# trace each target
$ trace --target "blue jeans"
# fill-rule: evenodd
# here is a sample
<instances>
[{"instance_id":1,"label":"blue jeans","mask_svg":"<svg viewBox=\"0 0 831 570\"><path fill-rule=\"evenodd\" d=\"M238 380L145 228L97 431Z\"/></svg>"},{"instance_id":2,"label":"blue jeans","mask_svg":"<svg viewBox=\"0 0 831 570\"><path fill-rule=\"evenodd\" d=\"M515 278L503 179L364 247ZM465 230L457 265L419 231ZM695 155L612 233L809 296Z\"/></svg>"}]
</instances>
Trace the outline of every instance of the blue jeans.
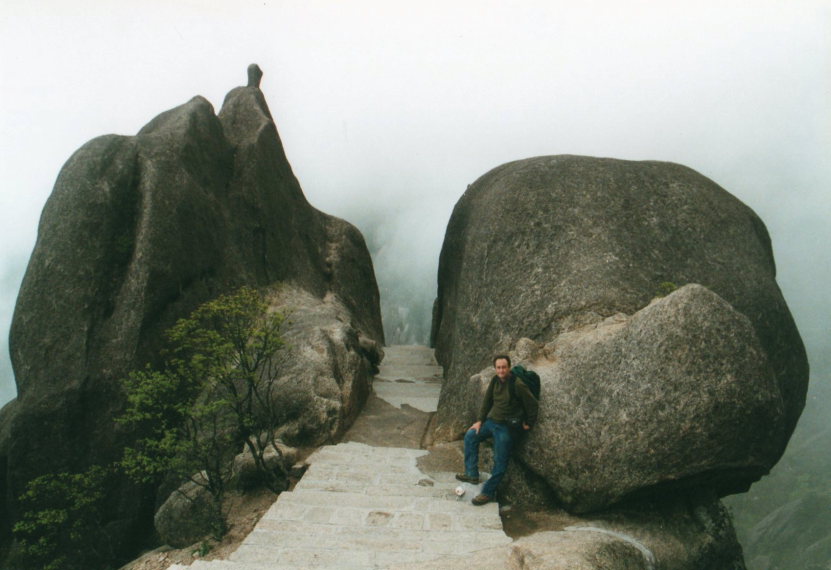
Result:
<instances>
[{"instance_id":1,"label":"blue jeans","mask_svg":"<svg viewBox=\"0 0 831 570\"><path fill-rule=\"evenodd\" d=\"M498 423L490 419L486 419L478 433L472 429L468 430L464 439L465 461L465 471L467 475L478 478L479 446L481 442L489 438L493 438L494 463L491 475L482 488L481 493L490 497L495 497L496 490L506 471L513 442L511 430L506 424Z\"/></svg>"}]
</instances>

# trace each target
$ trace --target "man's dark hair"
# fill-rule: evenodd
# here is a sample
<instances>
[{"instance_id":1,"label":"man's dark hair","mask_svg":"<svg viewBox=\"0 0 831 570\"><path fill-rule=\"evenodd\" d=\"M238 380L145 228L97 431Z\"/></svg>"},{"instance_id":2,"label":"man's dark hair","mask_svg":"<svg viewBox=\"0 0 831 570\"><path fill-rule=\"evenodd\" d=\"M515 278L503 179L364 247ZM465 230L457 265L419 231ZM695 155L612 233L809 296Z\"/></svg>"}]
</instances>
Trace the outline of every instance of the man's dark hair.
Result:
<instances>
[{"instance_id":1,"label":"man's dark hair","mask_svg":"<svg viewBox=\"0 0 831 570\"><path fill-rule=\"evenodd\" d=\"M497 360L504 359L506 360L509 367L511 366L511 360L509 356L507 355L496 355L493 359L493 365L495 366Z\"/></svg>"}]
</instances>

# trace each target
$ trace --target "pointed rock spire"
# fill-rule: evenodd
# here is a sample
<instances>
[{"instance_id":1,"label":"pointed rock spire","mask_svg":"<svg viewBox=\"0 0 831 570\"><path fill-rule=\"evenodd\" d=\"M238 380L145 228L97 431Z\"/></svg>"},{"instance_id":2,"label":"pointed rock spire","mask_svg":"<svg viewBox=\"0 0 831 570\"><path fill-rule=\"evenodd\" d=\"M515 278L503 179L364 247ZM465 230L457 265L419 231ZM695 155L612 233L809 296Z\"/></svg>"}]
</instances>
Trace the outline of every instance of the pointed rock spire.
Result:
<instances>
[{"instance_id":1,"label":"pointed rock spire","mask_svg":"<svg viewBox=\"0 0 831 570\"><path fill-rule=\"evenodd\" d=\"M263 75L261 68L255 63L253 63L248 66L247 70L248 78L248 87L255 87L259 88L261 79Z\"/></svg>"}]
</instances>

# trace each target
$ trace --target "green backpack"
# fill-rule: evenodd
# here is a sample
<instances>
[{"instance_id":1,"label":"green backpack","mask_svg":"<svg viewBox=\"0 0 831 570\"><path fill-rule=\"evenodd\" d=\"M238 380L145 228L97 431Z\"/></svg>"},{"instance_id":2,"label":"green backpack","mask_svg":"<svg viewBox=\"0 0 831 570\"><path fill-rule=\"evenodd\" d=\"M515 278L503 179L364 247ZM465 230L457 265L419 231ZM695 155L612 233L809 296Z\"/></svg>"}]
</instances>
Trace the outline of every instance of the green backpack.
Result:
<instances>
[{"instance_id":1,"label":"green backpack","mask_svg":"<svg viewBox=\"0 0 831 570\"><path fill-rule=\"evenodd\" d=\"M514 378L519 378L527 387L537 401L539 400L541 391L541 384L539 375L535 372L531 370L526 370L523 366L517 365L510 369ZM513 381L509 383L512 398L516 400L516 388Z\"/></svg>"}]
</instances>

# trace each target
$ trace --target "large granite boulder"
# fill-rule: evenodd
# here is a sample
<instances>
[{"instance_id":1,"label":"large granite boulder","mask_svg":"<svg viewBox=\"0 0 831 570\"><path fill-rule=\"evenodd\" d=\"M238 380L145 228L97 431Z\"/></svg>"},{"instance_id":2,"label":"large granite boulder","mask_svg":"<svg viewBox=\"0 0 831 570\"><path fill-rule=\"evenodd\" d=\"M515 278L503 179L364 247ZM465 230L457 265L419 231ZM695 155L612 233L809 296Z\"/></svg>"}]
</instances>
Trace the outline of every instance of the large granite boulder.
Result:
<instances>
[{"instance_id":1,"label":"large granite boulder","mask_svg":"<svg viewBox=\"0 0 831 570\"><path fill-rule=\"evenodd\" d=\"M596 511L632 495L666 487L691 489L711 486L722 496L743 489L748 481L760 478L775 463L783 434L783 403L771 368L747 318L709 290L698 285L688 285L629 317L619 316L563 334L537 351L537 359L527 363L542 376L540 421L519 449L515 457L550 486L561 503L576 512Z\"/></svg>"},{"instance_id":2,"label":"large granite boulder","mask_svg":"<svg viewBox=\"0 0 831 570\"><path fill-rule=\"evenodd\" d=\"M441 253L434 332L437 359L446 369L439 405L437 438L454 439L470 424L478 395L472 374L488 366L494 352L511 352L531 362L537 355L519 340L526 336L534 346L546 346L569 333L619 314L632 315L649 304L663 282L700 284L717 295L691 290L634 318L616 334L610 326L574 346L574 352L547 355L563 361L542 371L545 385L538 433L558 438L547 426L579 419L592 424L569 429L577 440L546 442L541 434L528 443L537 452L549 445L548 457L569 451L556 445L579 446L598 434L625 439L616 431L624 425L635 443L657 443L670 429L677 441L664 444L657 457L626 457L626 462L654 463L652 475L641 482L645 485L686 480L695 473L718 475L716 485L723 493L745 487L772 466L783 451L804 404L808 370L804 347L776 282L769 237L761 220L745 205L702 175L677 164L562 156L532 158L499 166L476 181L456 204ZM750 436L745 449L735 436L723 450L715 440L710 446L717 455L681 468L686 456L665 465L656 460L670 459L672 446L729 432L729 412L719 408L720 397L730 397L722 406L740 405L735 427ZM679 418L670 411L687 409L687 401L677 400L694 389L692 383L673 388L660 384L685 377L708 378L714 394L699 399ZM636 487L625 482L606 491L607 499L572 502L579 508L595 508ZM618 473L619 466L585 457L581 466ZM690 314L690 307L703 308L724 328L715 327ZM556 491L568 498L564 474ZM618 410L607 406L621 398L630 400ZM766 442L747 432L761 426ZM636 434L637 426L647 426L656 433ZM667 397L649 402L655 390ZM682 332L675 319L687 323ZM539 460L534 472L544 473ZM622 389L635 391L623 398ZM722 380L718 374L736 374ZM734 355L741 363L729 364Z\"/></svg>"},{"instance_id":3,"label":"large granite boulder","mask_svg":"<svg viewBox=\"0 0 831 570\"><path fill-rule=\"evenodd\" d=\"M1 465L6 465L3 512L15 512L14 500L30 479L45 472L82 470L92 463L108 463L116 458L124 436L112 423L124 403L119 380L130 370L157 361L164 330L205 301L244 285L263 287L286 281L319 299L334 298L345 310L338 316L359 337L383 345L378 295L371 260L361 234L350 224L320 212L308 204L286 158L276 128L260 89L253 85L230 91L218 116L202 96L157 116L135 136L102 136L82 146L64 166L41 216L38 237L17 301L10 334L10 349L19 397ZM111 519L135 522L152 502L153 490L136 491L124 483L113 491ZM367 390L361 386L354 391L343 381L350 411L340 419L351 419ZM364 374L348 368L329 371L337 379ZM124 539L143 536L134 526L122 524ZM371 364L351 360L346 364L364 370ZM334 429L327 423L321 430L330 435Z\"/></svg>"},{"instance_id":4,"label":"large granite boulder","mask_svg":"<svg viewBox=\"0 0 831 570\"><path fill-rule=\"evenodd\" d=\"M154 527L161 543L177 548L184 548L208 537L216 532L217 517L212 497L207 487L208 482L202 473L192 474L190 479L171 492L161 503L154 516ZM258 470L250 450L246 449L235 457L231 466L232 473L227 483L229 488L245 491L264 486L263 474ZM276 447L269 447L264 454L265 466L281 479L277 484L286 489L289 484L288 475L297 457L297 450L277 440Z\"/></svg>"},{"instance_id":5,"label":"large granite boulder","mask_svg":"<svg viewBox=\"0 0 831 570\"><path fill-rule=\"evenodd\" d=\"M11 444L11 426L17 410L19 409L18 401L14 398L0 409L0 490L5 490L7 487L7 480L9 448ZM0 513L0 537L7 536L11 533L13 521L11 514L7 509L3 509ZM0 504L3 504L3 496L0 494Z\"/></svg>"},{"instance_id":6,"label":"large granite boulder","mask_svg":"<svg viewBox=\"0 0 831 570\"><path fill-rule=\"evenodd\" d=\"M216 531L216 515L211 495L204 484L198 485L194 482L188 481L172 492L156 511L154 518L154 526L162 543L177 548L183 548L191 545L209 536Z\"/></svg>"},{"instance_id":7,"label":"large granite boulder","mask_svg":"<svg viewBox=\"0 0 831 570\"><path fill-rule=\"evenodd\" d=\"M249 449L245 448L242 452L234 458L231 476L229 480L229 486L244 492L266 486L267 482L261 471L259 470L253 455ZM290 484L289 478L298 456L298 450L277 440L274 446L269 445L263 455L266 469L279 478L278 488L287 489Z\"/></svg>"},{"instance_id":8,"label":"large granite boulder","mask_svg":"<svg viewBox=\"0 0 831 570\"><path fill-rule=\"evenodd\" d=\"M320 299L297 287L285 284L269 294L270 307L286 315L288 320L283 336L287 345L281 353L274 380L275 386L276 413L279 418L278 438L293 446L315 446L336 441L354 421L360 412L370 393L372 376L383 357L383 349L373 340L363 337L361 331L351 324L349 311L334 295Z\"/></svg>"}]
</instances>

